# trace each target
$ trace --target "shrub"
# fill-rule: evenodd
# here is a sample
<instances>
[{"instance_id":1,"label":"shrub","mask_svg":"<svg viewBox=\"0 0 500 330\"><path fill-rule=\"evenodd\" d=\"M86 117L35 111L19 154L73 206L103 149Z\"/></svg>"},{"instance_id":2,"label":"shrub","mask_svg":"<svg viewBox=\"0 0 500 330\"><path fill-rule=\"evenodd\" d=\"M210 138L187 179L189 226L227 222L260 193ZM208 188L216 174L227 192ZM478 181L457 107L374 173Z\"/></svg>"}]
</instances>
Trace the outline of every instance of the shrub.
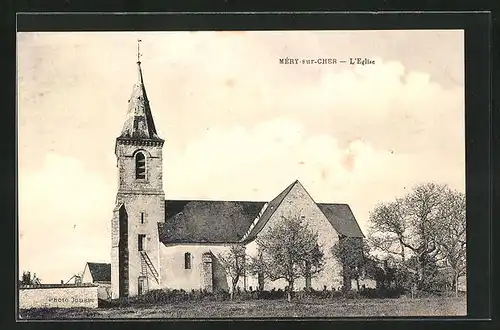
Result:
<instances>
[{"instance_id":1,"label":"shrub","mask_svg":"<svg viewBox=\"0 0 500 330\"><path fill-rule=\"evenodd\" d=\"M145 294L133 297L116 299L101 305L104 307L125 307L133 305L152 304L163 304L176 303L190 301L225 301L230 300L230 293L225 290L219 290L215 292L208 292L205 290L194 290L189 291L174 289L158 289L146 292ZM327 290L326 288L322 290L304 289L292 292L292 299L302 300L303 299L333 299L340 298L347 299L370 298L396 298L404 294L404 288L379 288L378 289L366 288L359 291L353 291ZM281 289L277 290L273 289L269 291L265 290L261 291L238 291L234 293L232 300L241 301L257 299L268 300L275 300L286 299L286 292ZM419 292L417 298L425 294Z\"/></svg>"},{"instance_id":2,"label":"shrub","mask_svg":"<svg viewBox=\"0 0 500 330\"><path fill-rule=\"evenodd\" d=\"M399 287L395 287L393 288L379 288L377 289L367 288L363 290L359 291L359 293L360 297L369 298L397 298L404 294L404 289Z\"/></svg>"},{"instance_id":3,"label":"shrub","mask_svg":"<svg viewBox=\"0 0 500 330\"><path fill-rule=\"evenodd\" d=\"M347 291L340 291L339 296L340 298L349 299L358 299L362 297L361 293L358 291L349 290Z\"/></svg>"},{"instance_id":4,"label":"shrub","mask_svg":"<svg viewBox=\"0 0 500 330\"><path fill-rule=\"evenodd\" d=\"M236 292L233 297L234 300L242 300L240 301L248 300L257 299L257 292L243 291L241 292Z\"/></svg>"}]
</instances>

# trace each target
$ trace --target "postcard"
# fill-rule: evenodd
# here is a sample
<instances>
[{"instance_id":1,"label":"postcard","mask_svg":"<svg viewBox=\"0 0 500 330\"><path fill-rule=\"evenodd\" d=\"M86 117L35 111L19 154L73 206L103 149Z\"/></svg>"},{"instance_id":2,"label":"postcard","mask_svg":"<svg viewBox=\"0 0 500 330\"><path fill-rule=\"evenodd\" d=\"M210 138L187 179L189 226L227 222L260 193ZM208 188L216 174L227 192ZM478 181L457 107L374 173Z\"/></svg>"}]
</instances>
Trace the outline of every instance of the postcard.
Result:
<instances>
[{"instance_id":1,"label":"postcard","mask_svg":"<svg viewBox=\"0 0 500 330\"><path fill-rule=\"evenodd\" d=\"M19 270L18 295L20 320L41 319L212 318L321 318L466 315L466 279L464 30L288 30L282 31L48 32L17 32L17 87L19 216L18 229Z\"/></svg>"}]
</instances>

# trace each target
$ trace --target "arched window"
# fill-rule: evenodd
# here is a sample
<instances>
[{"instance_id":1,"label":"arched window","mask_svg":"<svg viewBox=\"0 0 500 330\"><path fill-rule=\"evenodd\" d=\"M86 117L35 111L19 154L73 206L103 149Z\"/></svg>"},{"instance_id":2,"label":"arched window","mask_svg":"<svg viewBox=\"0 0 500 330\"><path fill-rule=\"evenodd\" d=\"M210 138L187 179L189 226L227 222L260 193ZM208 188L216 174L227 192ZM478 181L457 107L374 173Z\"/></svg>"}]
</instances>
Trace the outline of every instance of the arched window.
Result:
<instances>
[{"instance_id":1,"label":"arched window","mask_svg":"<svg viewBox=\"0 0 500 330\"><path fill-rule=\"evenodd\" d=\"M191 269L191 254L188 252L186 252L184 256L185 258L185 269Z\"/></svg>"},{"instance_id":2,"label":"arched window","mask_svg":"<svg viewBox=\"0 0 500 330\"><path fill-rule=\"evenodd\" d=\"M136 179L145 179L146 177L146 161L145 157L143 153L139 152L140 153L137 153L135 158L136 174Z\"/></svg>"}]
</instances>

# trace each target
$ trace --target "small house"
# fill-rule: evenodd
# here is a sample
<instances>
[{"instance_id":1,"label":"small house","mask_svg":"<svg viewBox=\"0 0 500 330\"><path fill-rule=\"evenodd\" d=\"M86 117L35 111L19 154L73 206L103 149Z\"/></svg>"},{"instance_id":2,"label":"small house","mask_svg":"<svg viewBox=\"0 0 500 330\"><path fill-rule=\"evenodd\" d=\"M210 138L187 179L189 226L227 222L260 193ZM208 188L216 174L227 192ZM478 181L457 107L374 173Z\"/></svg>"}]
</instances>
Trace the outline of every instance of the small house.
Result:
<instances>
[{"instance_id":1,"label":"small house","mask_svg":"<svg viewBox=\"0 0 500 330\"><path fill-rule=\"evenodd\" d=\"M111 299L111 263L103 263L87 262L84 269L82 276L82 283L92 283L98 285L98 298L100 299L107 300Z\"/></svg>"}]
</instances>

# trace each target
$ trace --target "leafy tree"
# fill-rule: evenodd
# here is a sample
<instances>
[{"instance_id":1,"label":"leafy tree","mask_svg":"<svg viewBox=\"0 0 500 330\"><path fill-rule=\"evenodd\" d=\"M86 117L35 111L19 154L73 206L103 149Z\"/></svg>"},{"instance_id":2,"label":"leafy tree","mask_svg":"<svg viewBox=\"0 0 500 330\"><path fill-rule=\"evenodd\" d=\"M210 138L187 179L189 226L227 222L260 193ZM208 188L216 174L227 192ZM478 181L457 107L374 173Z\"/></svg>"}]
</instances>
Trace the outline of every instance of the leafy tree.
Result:
<instances>
[{"instance_id":1,"label":"leafy tree","mask_svg":"<svg viewBox=\"0 0 500 330\"><path fill-rule=\"evenodd\" d=\"M358 291L360 289L359 280L364 276L365 272L364 268L365 262L365 256L367 256L369 251L369 247L363 239L358 237L341 237L337 243L332 248L332 255L342 264L343 288L345 290L351 290L351 279L357 280L356 281Z\"/></svg>"},{"instance_id":2,"label":"leafy tree","mask_svg":"<svg viewBox=\"0 0 500 330\"><path fill-rule=\"evenodd\" d=\"M245 247L241 245L232 245L227 252L218 254L218 259L222 266L225 270L227 274L231 277L231 281L232 289L230 295L231 299L233 299L233 295L236 289L238 281L241 277L245 275L246 262L246 258Z\"/></svg>"},{"instance_id":3,"label":"leafy tree","mask_svg":"<svg viewBox=\"0 0 500 330\"><path fill-rule=\"evenodd\" d=\"M265 276L272 281L283 279L288 282L287 297L289 302L291 299L291 293L294 289L294 283L298 278L305 277L307 281L322 270L324 265L324 256L318 244L318 234L308 227L307 222L297 215L286 217L283 216L280 222L270 228L270 230L257 239L258 250L262 252L262 258L261 260Z\"/></svg>"}]
</instances>

